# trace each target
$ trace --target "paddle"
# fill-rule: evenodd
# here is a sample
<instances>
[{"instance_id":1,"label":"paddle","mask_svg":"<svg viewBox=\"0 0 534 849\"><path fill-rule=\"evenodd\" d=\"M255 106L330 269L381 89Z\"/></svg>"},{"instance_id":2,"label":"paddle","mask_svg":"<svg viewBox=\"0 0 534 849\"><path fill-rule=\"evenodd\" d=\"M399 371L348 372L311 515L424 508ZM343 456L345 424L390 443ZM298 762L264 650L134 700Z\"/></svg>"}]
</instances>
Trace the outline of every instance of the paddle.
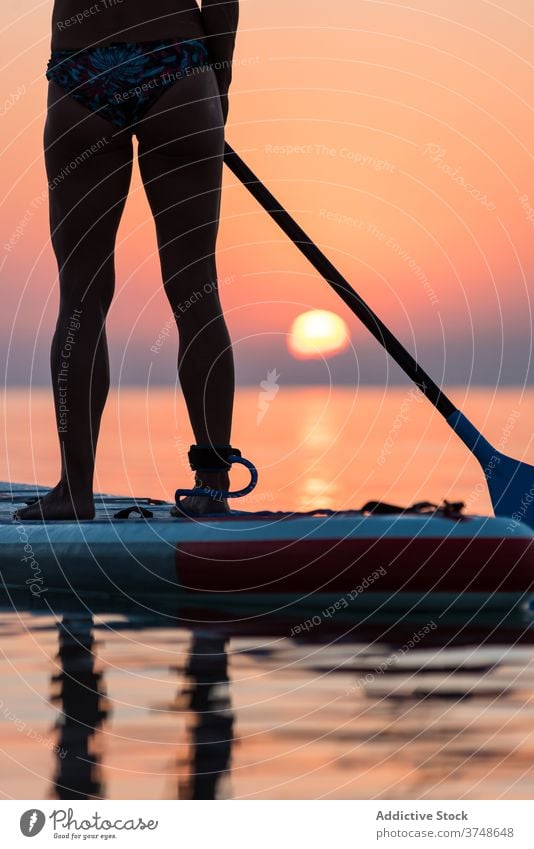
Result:
<instances>
[{"instance_id":1,"label":"paddle","mask_svg":"<svg viewBox=\"0 0 534 849\"><path fill-rule=\"evenodd\" d=\"M225 143L225 163L334 290L444 417L448 423L474 455L483 467L495 515L512 517L511 527L515 528L523 521L534 528L534 467L506 456L493 447L435 383L366 303L232 148Z\"/></svg>"}]
</instances>

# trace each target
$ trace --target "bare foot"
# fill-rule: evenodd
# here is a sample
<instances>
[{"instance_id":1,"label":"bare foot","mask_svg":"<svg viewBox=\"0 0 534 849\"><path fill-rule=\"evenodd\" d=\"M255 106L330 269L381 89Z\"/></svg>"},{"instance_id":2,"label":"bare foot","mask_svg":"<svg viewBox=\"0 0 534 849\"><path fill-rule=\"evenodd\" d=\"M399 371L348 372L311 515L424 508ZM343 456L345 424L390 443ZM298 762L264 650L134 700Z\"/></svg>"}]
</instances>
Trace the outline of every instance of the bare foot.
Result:
<instances>
[{"instance_id":1,"label":"bare foot","mask_svg":"<svg viewBox=\"0 0 534 849\"><path fill-rule=\"evenodd\" d=\"M194 495L187 496L181 500L178 505L172 508L170 512L173 517L182 518L185 516L200 516L208 514L228 514L230 510L227 499L216 496L207 495ZM195 487L207 487L214 492L222 490L228 490L229 486L229 478L227 472L204 472L201 479L197 474L195 481Z\"/></svg>"},{"instance_id":2,"label":"bare foot","mask_svg":"<svg viewBox=\"0 0 534 849\"><path fill-rule=\"evenodd\" d=\"M188 496L180 501L180 506L176 506L172 507L170 512L173 517L182 518L185 516L201 516L207 514L228 514L230 511L227 500L219 500L203 496Z\"/></svg>"},{"instance_id":3,"label":"bare foot","mask_svg":"<svg viewBox=\"0 0 534 849\"><path fill-rule=\"evenodd\" d=\"M82 519L93 519L95 515L94 501L92 493L81 495L72 495L64 485L60 483L44 496L32 504L15 512L13 516L14 520L44 520L48 521Z\"/></svg>"}]
</instances>

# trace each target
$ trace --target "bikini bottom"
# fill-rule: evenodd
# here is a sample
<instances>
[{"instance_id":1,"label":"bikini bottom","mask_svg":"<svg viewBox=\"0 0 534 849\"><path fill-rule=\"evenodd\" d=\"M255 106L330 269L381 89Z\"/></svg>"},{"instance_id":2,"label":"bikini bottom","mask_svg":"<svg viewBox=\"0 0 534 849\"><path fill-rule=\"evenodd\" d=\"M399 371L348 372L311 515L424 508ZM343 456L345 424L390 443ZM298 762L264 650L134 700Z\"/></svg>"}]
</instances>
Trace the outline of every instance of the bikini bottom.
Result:
<instances>
[{"instance_id":1,"label":"bikini bottom","mask_svg":"<svg viewBox=\"0 0 534 849\"><path fill-rule=\"evenodd\" d=\"M202 40L191 40L181 41L175 39L144 42L115 42L105 46L75 50L54 50L48 63L46 77L62 87L69 95L83 106L105 118L118 128L132 127L144 118L146 113L161 95L178 80L195 73L209 65L208 51Z\"/></svg>"}]
</instances>

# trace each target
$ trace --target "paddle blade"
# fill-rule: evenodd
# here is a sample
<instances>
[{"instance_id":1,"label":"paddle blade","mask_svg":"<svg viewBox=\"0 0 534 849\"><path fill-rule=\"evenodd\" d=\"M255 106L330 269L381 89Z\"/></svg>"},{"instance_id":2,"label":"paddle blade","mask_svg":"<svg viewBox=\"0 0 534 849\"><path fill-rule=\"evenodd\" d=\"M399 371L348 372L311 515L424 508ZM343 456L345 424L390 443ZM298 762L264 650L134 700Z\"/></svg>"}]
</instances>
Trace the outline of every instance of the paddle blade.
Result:
<instances>
[{"instance_id":1,"label":"paddle blade","mask_svg":"<svg viewBox=\"0 0 534 849\"><path fill-rule=\"evenodd\" d=\"M534 466L518 461L503 454L490 444L461 412L457 411L447 419L448 423L477 458L484 471L495 515L510 517L512 528L523 522L534 529Z\"/></svg>"}]
</instances>

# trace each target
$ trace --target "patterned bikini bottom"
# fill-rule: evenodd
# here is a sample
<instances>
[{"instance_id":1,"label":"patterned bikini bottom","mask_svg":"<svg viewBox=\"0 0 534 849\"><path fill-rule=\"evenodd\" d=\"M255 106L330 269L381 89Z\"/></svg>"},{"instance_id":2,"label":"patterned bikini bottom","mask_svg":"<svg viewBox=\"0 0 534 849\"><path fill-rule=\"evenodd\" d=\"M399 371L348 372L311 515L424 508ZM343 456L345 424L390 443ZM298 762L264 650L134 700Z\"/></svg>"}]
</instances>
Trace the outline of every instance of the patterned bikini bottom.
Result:
<instances>
[{"instance_id":1,"label":"patterned bikini bottom","mask_svg":"<svg viewBox=\"0 0 534 849\"><path fill-rule=\"evenodd\" d=\"M193 73L195 69L208 65L209 57L207 48L201 40L179 41L175 38L171 40L127 43L115 42L105 46L78 50L54 50L48 63L46 77L60 86L74 99L86 108L100 115L121 129L132 126L139 122L164 91L180 79Z\"/></svg>"}]
</instances>

